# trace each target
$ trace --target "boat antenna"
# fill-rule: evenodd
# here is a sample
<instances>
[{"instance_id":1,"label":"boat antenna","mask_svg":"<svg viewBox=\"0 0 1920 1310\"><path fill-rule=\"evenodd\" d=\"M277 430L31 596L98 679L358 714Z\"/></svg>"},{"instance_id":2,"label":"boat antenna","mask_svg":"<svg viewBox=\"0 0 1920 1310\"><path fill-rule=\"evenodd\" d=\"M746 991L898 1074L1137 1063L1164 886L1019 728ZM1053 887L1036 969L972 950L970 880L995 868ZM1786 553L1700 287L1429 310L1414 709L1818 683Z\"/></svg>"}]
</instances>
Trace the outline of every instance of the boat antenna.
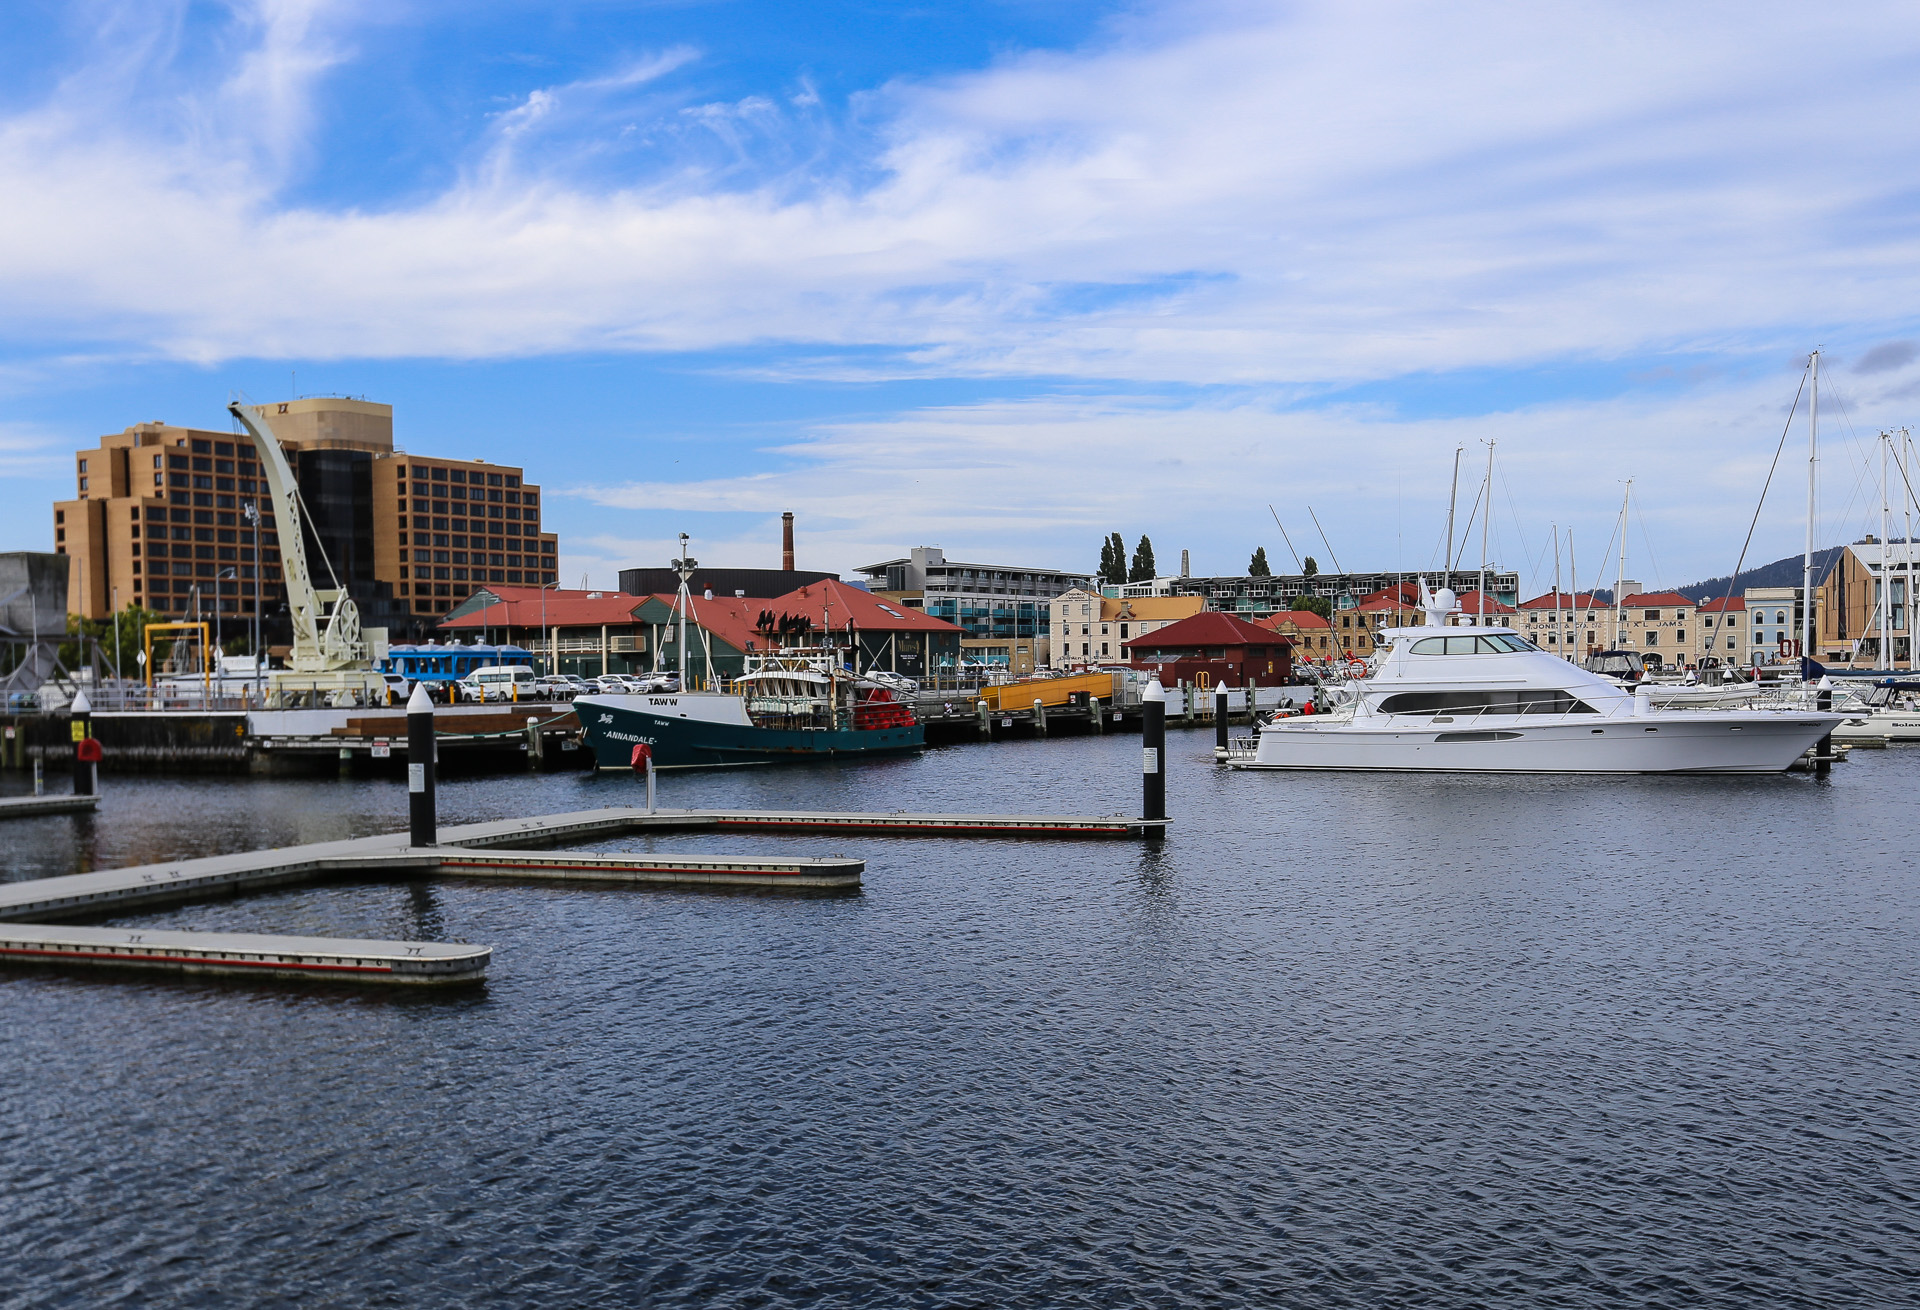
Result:
<instances>
[{"instance_id":1,"label":"boat antenna","mask_svg":"<svg viewBox=\"0 0 1920 1310\"><path fill-rule=\"evenodd\" d=\"M1632 478L1628 478L1626 482L1620 521L1620 546L1614 599L1615 625L1612 647L1617 650L1622 649L1623 633L1623 598L1622 589L1627 548L1627 530Z\"/></svg>"}]
</instances>

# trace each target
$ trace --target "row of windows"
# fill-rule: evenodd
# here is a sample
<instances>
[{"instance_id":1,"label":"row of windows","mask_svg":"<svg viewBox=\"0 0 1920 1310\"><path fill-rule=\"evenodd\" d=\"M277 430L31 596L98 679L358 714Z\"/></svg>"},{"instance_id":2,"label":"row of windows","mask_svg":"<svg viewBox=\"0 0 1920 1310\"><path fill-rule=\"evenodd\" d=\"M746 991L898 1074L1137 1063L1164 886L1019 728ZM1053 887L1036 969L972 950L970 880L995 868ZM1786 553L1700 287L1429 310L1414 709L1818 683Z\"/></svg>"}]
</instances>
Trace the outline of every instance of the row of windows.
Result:
<instances>
[{"instance_id":1,"label":"row of windows","mask_svg":"<svg viewBox=\"0 0 1920 1310\"><path fill-rule=\"evenodd\" d=\"M417 498L412 500L410 508L414 514L467 515L518 520L522 518L522 510L516 506L503 507L497 504L485 506L453 506L444 501L430 502ZM537 507L530 507L525 510L525 518L537 520L539 516ZM409 509L408 502L402 501L399 506L402 513Z\"/></svg>"},{"instance_id":2,"label":"row of windows","mask_svg":"<svg viewBox=\"0 0 1920 1310\"><path fill-rule=\"evenodd\" d=\"M519 488L521 480L517 474L488 472L439 466L402 465L397 467L396 474L401 483L401 491L405 493L405 482L411 468L416 483L426 480L456 484L484 484L493 487Z\"/></svg>"}]
</instances>

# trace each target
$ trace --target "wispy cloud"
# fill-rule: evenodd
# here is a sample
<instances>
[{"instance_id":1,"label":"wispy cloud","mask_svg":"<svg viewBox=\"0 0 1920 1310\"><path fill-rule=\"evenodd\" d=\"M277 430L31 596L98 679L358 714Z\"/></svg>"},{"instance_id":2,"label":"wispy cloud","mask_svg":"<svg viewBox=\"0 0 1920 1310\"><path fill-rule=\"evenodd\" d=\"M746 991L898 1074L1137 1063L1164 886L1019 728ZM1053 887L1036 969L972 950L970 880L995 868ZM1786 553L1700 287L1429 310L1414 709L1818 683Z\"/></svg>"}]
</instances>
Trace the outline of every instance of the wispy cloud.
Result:
<instances>
[{"instance_id":1,"label":"wispy cloud","mask_svg":"<svg viewBox=\"0 0 1920 1310\"><path fill-rule=\"evenodd\" d=\"M1083 52L1025 56L936 83L897 83L866 96L858 112L878 129L873 156L796 192L787 164L760 189L672 167L557 178L523 145L594 96L670 81L692 57L681 48L528 95L498 117L490 167L426 203L383 212L283 208L252 168L258 152L285 159L316 132L310 88L349 51L350 9L290 3L246 10L255 42L198 140L153 133L132 106L113 123L47 108L0 123L0 176L14 200L0 216L0 275L17 337L58 333L209 360L245 354L490 357L573 350L697 350L749 341L892 347L898 371L1217 381L1327 380L1640 349L1702 350L1801 339L1810 321L1902 327L1920 290L1920 222L1903 196L1920 133L1904 102L1920 32L1893 3L1812 14L1787 4L1672 6L1323 6L1264 11L1168 4ZM730 131L787 109L768 99L671 105L673 119Z\"/></svg>"}]
</instances>

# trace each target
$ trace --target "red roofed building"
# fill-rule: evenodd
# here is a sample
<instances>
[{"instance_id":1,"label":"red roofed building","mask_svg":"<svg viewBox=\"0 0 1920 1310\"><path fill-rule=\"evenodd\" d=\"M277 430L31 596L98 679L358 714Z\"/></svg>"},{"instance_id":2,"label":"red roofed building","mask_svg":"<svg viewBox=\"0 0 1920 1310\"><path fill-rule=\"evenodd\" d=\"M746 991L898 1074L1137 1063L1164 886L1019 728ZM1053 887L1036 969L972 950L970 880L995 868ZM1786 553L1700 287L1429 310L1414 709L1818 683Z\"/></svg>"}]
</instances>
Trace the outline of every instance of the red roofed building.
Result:
<instances>
[{"instance_id":1,"label":"red roofed building","mask_svg":"<svg viewBox=\"0 0 1920 1310\"><path fill-rule=\"evenodd\" d=\"M1278 686L1292 682L1292 641L1267 627L1223 613L1202 612L1121 644L1133 668L1157 672L1163 685L1178 683Z\"/></svg>"},{"instance_id":2,"label":"red roofed building","mask_svg":"<svg viewBox=\"0 0 1920 1310\"><path fill-rule=\"evenodd\" d=\"M1294 662L1325 662L1338 657L1338 651L1332 640L1329 620L1312 611L1300 610L1281 610L1258 622L1257 626L1265 627L1287 639L1291 644Z\"/></svg>"},{"instance_id":3,"label":"red roofed building","mask_svg":"<svg viewBox=\"0 0 1920 1310\"><path fill-rule=\"evenodd\" d=\"M1561 593L1549 592L1520 604L1512 625L1541 648L1575 661L1607 648L1603 643L1612 631L1612 603L1599 600L1590 593Z\"/></svg>"},{"instance_id":4,"label":"red roofed building","mask_svg":"<svg viewBox=\"0 0 1920 1310\"><path fill-rule=\"evenodd\" d=\"M827 644L842 647L846 661L864 669L878 667L921 678L928 668L958 664L961 630L951 623L897 606L864 590L831 579L808 584L776 599L690 594L687 615L689 680L702 686L713 678L730 679L744 671L746 653L784 647ZM679 618L673 594L638 596L616 591L563 591L533 587L487 587L475 593L440 622L441 630L457 637L521 644L539 655L538 667L585 676L679 669Z\"/></svg>"},{"instance_id":5,"label":"red roofed building","mask_svg":"<svg viewBox=\"0 0 1920 1310\"><path fill-rule=\"evenodd\" d=\"M1459 596L1459 613L1454 622L1463 626L1511 626L1518 613L1515 607L1506 605L1490 594L1472 590Z\"/></svg>"}]
</instances>

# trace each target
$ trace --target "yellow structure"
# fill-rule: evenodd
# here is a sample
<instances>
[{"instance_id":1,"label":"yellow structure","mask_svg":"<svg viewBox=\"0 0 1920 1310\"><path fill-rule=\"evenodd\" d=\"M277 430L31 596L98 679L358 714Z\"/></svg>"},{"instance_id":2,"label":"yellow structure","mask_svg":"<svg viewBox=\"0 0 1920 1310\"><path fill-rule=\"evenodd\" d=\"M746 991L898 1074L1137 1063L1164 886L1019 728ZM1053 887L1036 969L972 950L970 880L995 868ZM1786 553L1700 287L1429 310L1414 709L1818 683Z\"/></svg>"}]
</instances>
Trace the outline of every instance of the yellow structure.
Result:
<instances>
[{"instance_id":1,"label":"yellow structure","mask_svg":"<svg viewBox=\"0 0 1920 1310\"><path fill-rule=\"evenodd\" d=\"M210 625L203 622L164 622L147 624L143 630L143 661L146 685L151 688L154 680L155 662L153 658L153 646L156 634L165 634L170 632L193 633L199 635L203 682L209 679L212 661L208 658Z\"/></svg>"},{"instance_id":2,"label":"yellow structure","mask_svg":"<svg viewBox=\"0 0 1920 1310\"><path fill-rule=\"evenodd\" d=\"M976 703L995 711L1031 710L1038 699L1046 709L1068 705L1075 694L1083 693L1108 701L1116 694L1119 674L1111 672L1097 672L1054 678L1044 678L981 688Z\"/></svg>"}]
</instances>

